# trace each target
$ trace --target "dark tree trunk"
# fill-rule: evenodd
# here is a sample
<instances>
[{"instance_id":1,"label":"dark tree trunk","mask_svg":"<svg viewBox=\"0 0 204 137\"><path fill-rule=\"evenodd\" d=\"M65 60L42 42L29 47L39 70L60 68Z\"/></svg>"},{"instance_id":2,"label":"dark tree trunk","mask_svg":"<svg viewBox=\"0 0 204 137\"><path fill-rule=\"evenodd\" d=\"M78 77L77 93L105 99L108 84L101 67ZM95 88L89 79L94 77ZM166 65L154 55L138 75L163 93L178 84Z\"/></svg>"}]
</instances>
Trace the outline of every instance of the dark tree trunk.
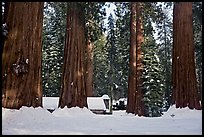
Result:
<instances>
[{"instance_id":1,"label":"dark tree trunk","mask_svg":"<svg viewBox=\"0 0 204 137\"><path fill-rule=\"evenodd\" d=\"M136 51L137 57L137 77L136 75L137 81L137 86L136 101L136 105L137 105L135 109L135 114L139 114L137 115L140 116L144 115L144 109L143 94L142 87L143 81L141 77L142 77L143 71L142 57L143 55L142 51L142 47L144 40L144 35L143 37L144 32L143 32L142 15L142 3L138 2L137 1L136 10L137 10L136 13L136 43L137 47Z\"/></svg>"},{"instance_id":2,"label":"dark tree trunk","mask_svg":"<svg viewBox=\"0 0 204 137\"><path fill-rule=\"evenodd\" d=\"M126 112L129 113L133 113L136 115L137 113L139 117L140 116L144 115L144 106L143 99L142 84L143 82L141 78L143 69L142 58L142 49L141 49L144 39L143 32L143 28L141 14L142 4L138 2L132 2L131 5L131 29L130 27L131 36L130 41L131 39L130 52L130 60L129 64L130 68L128 82L128 99Z\"/></svg>"},{"instance_id":3,"label":"dark tree trunk","mask_svg":"<svg viewBox=\"0 0 204 137\"><path fill-rule=\"evenodd\" d=\"M131 5L131 9L130 32L131 37L130 38L131 45L130 46L130 58L129 65L130 71L129 69L128 86L128 92L127 105L126 112L129 113L134 113L135 106L137 106L135 99L136 95L136 77L136 62L137 64L136 55L136 2L132 2Z\"/></svg>"},{"instance_id":4,"label":"dark tree trunk","mask_svg":"<svg viewBox=\"0 0 204 137\"><path fill-rule=\"evenodd\" d=\"M5 41L4 46L2 58L2 107L15 109L19 109L23 106L31 106L35 107L42 106L42 91L41 68L41 62L42 38L43 16L43 2L8 2L8 9L6 17L5 15L5 20L9 30L8 37Z\"/></svg>"},{"instance_id":5,"label":"dark tree trunk","mask_svg":"<svg viewBox=\"0 0 204 137\"><path fill-rule=\"evenodd\" d=\"M93 96L93 50L94 46L92 42L90 40L87 42L86 53L86 62L85 66L86 64L85 70L86 74L85 72L85 77L86 81L85 79L86 87L87 97L89 97Z\"/></svg>"},{"instance_id":6,"label":"dark tree trunk","mask_svg":"<svg viewBox=\"0 0 204 137\"><path fill-rule=\"evenodd\" d=\"M179 106L180 108L187 107L187 106L191 109L195 108L196 109L201 109L201 105L199 102L197 85L195 67L195 58L194 54L195 52L195 48L193 44L193 34L192 13L192 3L190 2L177 2L174 4L173 15L173 56L172 71L173 77L172 75L173 83L173 97L172 104L176 104L177 109Z\"/></svg>"},{"instance_id":7,"label":"dark tree trunk","mask_svg":"<svg viewBox=\"0 0 204 137\"><path fill-rule=\"evenodd\" d=\"M64 54L64 59L62 77L60 98L58 107L64 108L66 105L68 108L77 106L82 108L83 107L87 107L87 100L85 87L84 68L84 62L83 64L84 58L85 37L84 24L83 11L78 4L79 3L69 3L68 11L67 16L67 25L66 36Z\"/></svg>"}]
</instances>

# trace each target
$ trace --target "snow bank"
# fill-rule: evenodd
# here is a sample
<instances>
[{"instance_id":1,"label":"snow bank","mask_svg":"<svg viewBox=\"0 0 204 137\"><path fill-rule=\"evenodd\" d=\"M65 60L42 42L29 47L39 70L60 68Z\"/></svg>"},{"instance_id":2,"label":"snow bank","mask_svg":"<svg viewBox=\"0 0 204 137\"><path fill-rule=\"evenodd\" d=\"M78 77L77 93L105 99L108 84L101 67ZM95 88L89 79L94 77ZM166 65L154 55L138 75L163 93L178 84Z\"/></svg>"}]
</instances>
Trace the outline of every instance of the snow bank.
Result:
<instances>
[{"instance_id":1,"label":"snow bank","mask_svg":"<svg viewBox=\"0 0 204 137\"><path fill-rule=\"evenodd\" d=\"M41 107L33 108L35 107L30 107L22 106L19 110L17 109L11 109L3 108L2 106L2 121L5 120L13 121L18 122L24 121L26 119L30 121L35 121L36 119L44 121L42 120L44 120L48 118L49 117L51 117L52 119L53 116L50 112L45 109Z\"/></svg>"},{"instance_id":2,"label":"snow bank","mask_svg":"<svg viewBox=\"0 0 204 137\"><path fill-rule=\"evenodd\" d=\"M81 108L77 106L77 107L66 108L68 107L61 108L57 108L55 111L54 110L52 114L55 116L60 117L68 117L66 116L70 117L83 116L91 116L96 115L87 108L86 107L82 108Z\"/></svg>"},{"instance_id":3,"label":"snow bank","mask_svg":"<svg viewBox=\"0 0 204 137\"><path fill-rule=\"evenodd\" d=\"M39 108L27 107L23 107L19 110L2 108L2 135L97 135L149 135L202 135L202 110L191 110L187 108L179 109L172 105L166 113L165 113L163 117L157 117L153 118L145 117L139 117L132 114L128 114L124 111L114 111L112 115L99 115L92 113L89 109L76 107L68 108L66 107L62 109L58 108L52 113L48 112L45 108L37 107ZM176 116L171 117L172 113Z\"/></svg>"},{"instance_id":4,"label":"snow bank","mask_svg":"<svg viewBox=\"0 0 204 137\"><path fill-rule=\"evenodd\" d=\"M191 109L187 108L189 107L181 108L176 108L176 105L172 105L167 111L167 113L166 111L162 117L169 118L169 117L176 118L197 118L195 117L199 118L202 117L202 112L201 110Z\"/></svg>"}]
</instances>

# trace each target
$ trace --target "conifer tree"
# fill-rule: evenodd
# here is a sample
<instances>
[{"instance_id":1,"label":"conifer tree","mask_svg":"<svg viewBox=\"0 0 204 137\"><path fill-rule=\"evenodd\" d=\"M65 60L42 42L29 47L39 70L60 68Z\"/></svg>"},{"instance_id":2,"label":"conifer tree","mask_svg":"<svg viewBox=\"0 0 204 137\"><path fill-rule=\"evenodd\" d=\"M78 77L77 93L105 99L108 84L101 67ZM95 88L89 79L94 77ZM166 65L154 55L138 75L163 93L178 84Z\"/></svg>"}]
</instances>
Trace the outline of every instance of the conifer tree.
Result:
<instances>
[{"instance_id":1,"label":"conifer tree","mask_svg":"<svg viewBox=\"0 0 204 137\"><path fill-rule=\"evenodd\" d=\"M175 104L177 108L189 107L191 109L201 109L201 104L199 101L198 94L198 90L196 78L195 63L195 58L194 54L195 50L195 47L193 43L193 32L192 7L192 3L190 2L175 2L174 4L173 15L173 56L172 61L173 93L173 97L172 104Z\"/></svg>"},{"instance_id":2,"label":"conifer tree","mask_svg":"<svg viewBox=\"0 0 204 137\"><path fill-rule=\"evenodd\" d=\"M44 7L44 17L43 21L44 21L43 34L43 38L42 59L42 78L43 92L43 96L59 96L60 93L62 69L63 59L64 42L65 38L66 18L67 5L66 2L45 2Z\"/></svg>"},{"instance_id":3,"label":"conifer tree","mask_svg":"<svg viewBox=\"0 0 204 137\"><path fill-rule=\"evenodd\" d=\"M2 106L6 108L17 109L21 108L22 106L26 106L31 107L29 106L37 107L42 106L42 87L41 70L42 50L42 39L43 17L43 2L8 2L7 9L5 9L7 12L4 17L5 17L5 22L8 27L8 34L7 38L4 43L3 49L2 60Z\"/></svg>"},{"instance_id":4,"label":"conifer tree","mask_svg":"<svg viewBox=\"0 0 204 137\"><path fill-rule=\"evenodd\" d=\"M145 41L143 48L144 55L143 58L144 69L142 79L143 77L143 86L144 94L145 114L146 116L155 117L161 116L162 115L162 111L164 104L165 101L164 96L165 95L163 81L162 81L164 77L162 71L163 69L159 59L158 52L159 51L154 39L152 35L148 35L150 36L146 36Z\"/></svg>"}]
</instances>

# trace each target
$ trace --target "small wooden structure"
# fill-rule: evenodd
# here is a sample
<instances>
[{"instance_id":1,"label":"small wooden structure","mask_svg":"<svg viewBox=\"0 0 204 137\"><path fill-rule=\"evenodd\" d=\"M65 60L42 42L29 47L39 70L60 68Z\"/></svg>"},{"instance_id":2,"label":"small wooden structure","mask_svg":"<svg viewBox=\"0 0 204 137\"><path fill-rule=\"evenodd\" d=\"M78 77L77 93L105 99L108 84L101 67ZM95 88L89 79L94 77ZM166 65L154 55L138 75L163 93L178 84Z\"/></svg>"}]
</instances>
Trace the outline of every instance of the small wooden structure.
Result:
<instances>
[{"instance_id":1,"label":"small wooden structure","mask_svg":"<svg viewBox=\"0 0 204 137\"><path fill-rule=\"evenodd\" d=\"M107 94L104 94L102 97L106 107L106 114L112 114L111 110L110 109L112 104L110 98Z\"/></svg>"},{"instance_id":2,"label":"small wooden structure","mask_svg":"<svg viewBox=\"0 0 204 137\"><path fill-rule=\"evenodd\" d=\"M110 106L111 108L110 104L111 105L110 99L108 95L104 95L101 97L87 97L88 110L89 108L93 113L98 114L112 114L112 112L110 112Z\"/></svg>"},{"instance_id":3,"label":"small wooden structure","mask_svg":"<svg viewBox=\"0 0 204 137\"><path fill-rule=\"evenodd\" d=\"M94 113L97 114L113 114L110 111L110 107L111 103L110 102L110 97L109 99L108 95L104 95L101 97L87 97L87 101L88 109ZM52 113L54 110L58 108L59 97L43 97L43 107L47 109L48 111Z\"/></svg>"},{"instance_id":4,"label":"small wooden structure","mask_svg":"<svg viewBox=\"0 0 204 137\"><path fill-rule=\"evenodd\" d=\"M102 97L87 97L87 99L88 109L92 111L93 113L98 114L105 114L106 111L106 107L104 101Z\"/></svg>"}]
</instances>

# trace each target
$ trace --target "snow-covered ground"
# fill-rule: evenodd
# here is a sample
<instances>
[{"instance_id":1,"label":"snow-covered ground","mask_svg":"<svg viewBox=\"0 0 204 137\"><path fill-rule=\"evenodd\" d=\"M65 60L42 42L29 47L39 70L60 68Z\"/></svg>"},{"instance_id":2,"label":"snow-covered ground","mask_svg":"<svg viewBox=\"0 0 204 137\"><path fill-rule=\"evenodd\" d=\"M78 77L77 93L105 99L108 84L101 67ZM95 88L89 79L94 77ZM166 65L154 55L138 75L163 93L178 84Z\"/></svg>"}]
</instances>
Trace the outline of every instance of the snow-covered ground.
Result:
<instances>
[{"instance_id":1,"label":"snow-covered ground","mask_svg":"<svg viewBox=\"0 0 204 137\"><path fill-rule=\"evenodd\" d=\"M192 110L185 108L180 109L174 107L176 106L171 106L167 112L161 117L156 117L152 118L148 117L140 117L136 115L132 114L128 114L124 111L113 111L113 115L99 115L92 113L89 109L76 107L59 109L61 108L56 108L54 112L50 113L46 108L37 107L39 108L27 107L23 107L18 110L7 109L2 107L2 134L5 135L70 135L202 135L202 110ZM57 104L52 101L47 101L47 107L49 103Z\"/></svg>"}]
</instances>

